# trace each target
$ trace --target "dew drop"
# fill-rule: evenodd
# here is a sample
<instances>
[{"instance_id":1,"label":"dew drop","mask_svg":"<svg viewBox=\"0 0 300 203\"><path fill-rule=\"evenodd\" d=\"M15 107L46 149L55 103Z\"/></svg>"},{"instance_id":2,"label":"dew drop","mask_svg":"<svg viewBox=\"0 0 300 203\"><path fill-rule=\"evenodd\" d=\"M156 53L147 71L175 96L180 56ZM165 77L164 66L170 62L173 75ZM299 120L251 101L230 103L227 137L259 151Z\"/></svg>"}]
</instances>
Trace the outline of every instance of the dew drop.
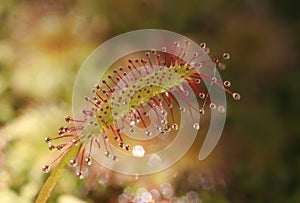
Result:
<instances>
[{"instance_id":1,"label":"dew drop","mask_svg":"<svg viewBox=\"0 0 300 203\"><path fill-rule=\"evenodd\" d=\"M164 198L171 199L174 193L174 190L171 185L167 183L162 183L160 187L161 193L162 194Z\"/></svg>"},{"instance_id":2,"label":"dew drop","mask_svg":"<svg viewBox=\"0 0 300 203\"><path fill-rule=\"evenodd\" d=\"M218 65L218 69L223 70L225 70L226 66L225 64L220 62L221 63L218 63L217 67Z\"/></svg>"},{"instance_id":3,"label":"dew drop","mask_svg":"<svg viewBox=\"0 0 300 203\"><path fill-rule=\"evenodd\" d=\"M113 156L113 160L117 162L118 160L117 156Z\"/></svg>"},{"instance_id":4,"label":"dew drop","mask_svg":"<svg viewBox=\"0 0 300 203\"><path fill-rule=\"evenodd\" d=\"M200 45L201 48L206 48L206 43L204 42L203 41Z\"/></svg>"},{"instance_id":5,"label":"dew drop","mask_svg":"<svg viewBox=\"0 0 300 203\"><path fill-rule=\"evenodd\" d=\"M211 81L212 79L212 82L216 83L217 82L217 78L216 77L212 77Z\"/></svg>"},{"instance_id":6,"label":"dew drop","mask_svg":"<svg viewBox=\"0 0 300 203\"><path fill-rule=\"evenodd\" d=\"M162 52L166 52L166 47L162 47Z\"/></svg>"},{"instance_id":7,"label":"dew drop","mask_svg":"<svg viewBox=\"0 0 300 203\"><path fill-rule=\"evenodd\" d=\"M207 46L204 50L204 53L209 54L210 52L210 50Z\"/></svg>"},{"instance_id":8,"label":"dew drop","mask_svg":"<svg viewBox=\"0 0 300 203\"><path fill-rule=\"evenodd\" d=\"M47 173L50 171L51 166L47 165L44 165L42 168L42 172Z\"/></svg>"},{"instance_id":9,"label":"dew drop","mask_svg":"<svg viewBox=\"0 0 300 203\"><path fill-rule=\"evenodd\" d=\"M175 122L172 126L173 131L174 130L178 130L178 124L176 123Z\"/></svg>"},{"instance_id":10,"label":"dew drop","mask_svg":"<svg viewBox=\"0 0 300 203\"><path fill-rule=\"evenodd\" d=\"M229 87L231 86L231 82L229 81L224 81L224 86Z\"/></svg>"},{"instance_id":11,"label":"dew drop","mask_svg":"<svg viewBox=\"0 0 300 203\"><path fill-rule=\"evenodd\" d=\"M137 145L133 147L132 151L132 155L136 157L143 157L145 153L145 151L143 147L144 146L138 145Z\"/></svg>"},{"instance_id":12,"label":"dew drop","mask_svg":"<svg viewBox=\"0 0 300 203\"><path fill-rule=\"evenodd\" d=\"M135 121L131 121L130 124L130 126L133 126L137 123Z\"/></svg>"},{"instance_id":13,"label":"dew drop","mask_svg":"<svg viewBox=\"0 0 300 203\"><path fill-rule=\"evenodd\" d=\"M200 108L202 109L199 109L199 113L202 115L206 114L205 113L205 112L204 108Z\"/></svg>"},{"instance_id":14,"label":"dew drop","mask_svg":"<svg viewBox=\"0 0 300 203\"><path fill-rule=\"evenodd\" d=\"M146 130L145 134L148 136L152 136L150 135L152 134L150 130Z\"/></svg>"},{"instance_id":15,"label":"dew drop","mask_svg":"<svg viewBox=\"0 0 300 203\"><path fill-rule=\"evenodd\" d=\"M91 157L90 156L85 159L85 160L88 166L90 166L92 163Z\"/></svg>"},{"instance_id":16,"label":"dew drop","mask_svg":"<svg viewBox=\"0 0 300 203\"><path fill-rule=\"evenodd\" d=\"M199 130L200 128L200 127L199 123L194 123L193 126L194 129Z\"/></svg>"},{"instance_id":17,"label":"dew drop","mask_svg":"<svg viewBox=\"0 0 300 203\"><path fill-rule=\"evenodd\" d=\"M240 100L241 97L239 93L233 93L233 95L232 95L235 100Z\"/></svg>"},{"instance_id":18,"label":"dew drop","mask_svg":"<svg viewBox=\"0 0 300 203\"><path fill-rule=\"evenodd\" d=\"M102 185L104 185L108 183L110 179L110 177L108 173L106 173L98 175L97 180L98 183Z\"/></svg>"},{"instance_id":19,"label":"dew drop","mask_svg":"<svg viewBox=\"0 0 300 203\"><path fill-rule=\"evenodd\" d=\"M199 97L202 99L206 98L205 97L205 94L203 93L199 93Z\"/></svg>"},{"instance_id":20,"label":"dew drop","mask_svg":"<svg viewBox=\"0 0 300 203\"><path fill-rule=\"evenodd\" d=\"M212 103L210 103L210 108L213 110L217 109L216 108L216 104Z\"/></svg>"},{"instance_id":21,"label":"dew drop","mask_svg":"<svg viewBox=\"0 0 300 203\"><path fill-rule=\"evenodd\" d=\"M141 196L141 200L146 203L153 201L152 200L152 196L150 192L146 191L147 192L143 192Z\"/></svg>"},{"instance_id":22,"label":"dew drop","mask_svg":"<svg viewBox=\"0 0 300 203\"><path fill-rule=\"evenodd\" d=\"M152 189L150 192L152 196L152 199L155 201L159 201L161 199L161 195L159 191L155 189Z\"/></svg>"},{"instance_id":23,"label":"dew drop","mask_svg":"<svg viewBox=\"0 0 300 203\"><path fill-rule=\"evenodd\" d=\"M228 53L224 53L223 55L223 59L227 60L230 59L230 54Z\"/></svg>"},{"instance_id":24,"label":"dew drop","mask_svg":"<svg viewBox=\"0 0 300 203\"><path fill-rule=\"evenodd\" d=\"M186 197L190 200L188 201L194 203L199 202L199 198L198 194L194 191L189 191L191 192L186 193Z\"/></svg>"},{"instance_id":25,"label":"dew drop","mask_svg":"<svg viewBox=\"0 0 300 203\"><path fill-rule=\"evenodd\" d=\"M109 157L110 156L110 152L108 151L107 151L104 153L106 157Z\"/></svg>"},{"instance_id":26,"label":"dew drop","mask_svg":"<svg viewBox=\"0 0 300 203\"><path fill-rule=\"evenodd\" d=\"M55 146L51 145L49 145L49 150L52 151L55 149Z\"/></svg>"},{"instance_id":27,"label":"dew drop","mask_svg":"<svg viewBox=\"0 0 300 203\"><path fill-rule=\"evenodd\" d=\"M161 122L161 124L165 124L164 125L168 123L169 122L165 119L162 119Z\"/></svg>"},{"instance_id":28,"label":"dew drop","mask_svg":"<svg viewBox=\"0 0 300 203\"><path fill-rule=\"evenodd\" d=\"M77 163L75 159L71 159L70 162L70 166L75 167L77 166Z\"/></svg>"},{"instance_id":29,"label":"dew drop","mask_svg":"<svg viewBox=\"0 0 300 203\"><path fill-rule=\"evenodd\" d=\"M130 199L128 197L126 194L120 194L118 197L118 202L121 203L128 203Z\"/></svg>"},{"instance_id":30,"label":"dew drop","mask_svg":"<svg viewBox=\"0 0 300 203\"><path fill-rule=\"evenodd\" d=\"M51 138L49 137L47 137L43 140L48 144L51 142Z\"/></svg>"},{"instance_id":31,"label":"dew drop","mask_svg":"<svg viewBox=\"0 0 300 203\"><path fill-rule=\"evenodd\" d=\"M77 171L76 174L80 180L81 179L82 179L88 176L89 171L87 167L83 166L82 167L80 171L80 167Z\"/></svg>"},{"instance_id":32,"label":"dew drop","mask_svg":"<svg viewBox=\"0 0 300 203\"><path fill-rule=\"evenodd\" d=\"M186 109L184 107L180 107L180 109L179 110L183 112L185 112Z\"/></svg>"},{"instance_id":33,"label":"dew drop","mask_svg":"<svg viewBox=\"0 0 300 203\"><path fill-rule=\"evenodd\" d=\"M220 113L224 113L225 111L225 107L224 106L220 106L219 105L218 110Z\"/></svg>"}]
</instances>

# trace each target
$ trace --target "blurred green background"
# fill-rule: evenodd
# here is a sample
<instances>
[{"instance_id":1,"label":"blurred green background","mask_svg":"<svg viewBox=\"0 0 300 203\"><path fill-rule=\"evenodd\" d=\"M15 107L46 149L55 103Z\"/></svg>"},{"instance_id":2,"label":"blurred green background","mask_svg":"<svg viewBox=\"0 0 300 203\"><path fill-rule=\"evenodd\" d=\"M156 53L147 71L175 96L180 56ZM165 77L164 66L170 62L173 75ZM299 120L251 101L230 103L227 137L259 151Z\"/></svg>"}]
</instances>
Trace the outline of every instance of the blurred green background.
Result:
<instances>
[{"instance_id":1,"label":"blurred green background","mask_svg":"<svg viewBox=\"0 0 300 203\"><path fill-rule=\"evenodd\" d=\"M6 0L0 2L0 168L0 203L20 202L24 203L33 202L47 175L41 173L41 165L50 162L55 155L47 150L47 145L43 143L43 138L57 134L57 128L63 125L64 116L71 114L71 102L73 83L82 63L95 48L107 39L128 31L147 28L164 29L180 33L199 43L205 41L211 49L211 56L218 56L227 51L233 56L227 63L227 69L221 73L224 80L228 78L233 84L233 88L241 93L242 97L241 101L237 102L228 97L228 110L226 126L222 137L217 147L207 160L196 163L199 146L194 146L183 160L168 170L150 177L126 177L111 173L100 167L94 169L95 175L85 180L78 180L71 170L64 175L58 184L49 202L117 202L118 196L126 186L153 188L159 188L160 183L167 182L172 184L178 197L192 190L196 191L204 203L216 203L235 202L239 203L300 202L300 67L300 12L300 3L296 0L212 0L208 1L194 0L187 1L171 0L59 0L43 0L29 1Z\"/></svg>"}]
</instances>

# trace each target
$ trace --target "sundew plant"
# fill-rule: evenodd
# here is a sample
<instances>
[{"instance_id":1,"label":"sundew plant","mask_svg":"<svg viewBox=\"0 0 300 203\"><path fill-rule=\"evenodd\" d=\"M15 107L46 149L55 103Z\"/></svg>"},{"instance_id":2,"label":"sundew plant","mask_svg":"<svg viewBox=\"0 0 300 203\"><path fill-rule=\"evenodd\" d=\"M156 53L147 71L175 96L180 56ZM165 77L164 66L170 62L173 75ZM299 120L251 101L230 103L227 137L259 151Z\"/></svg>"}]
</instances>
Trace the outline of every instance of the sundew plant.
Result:
<instances>
[{"instance_id":1,"label":"sundew plant","mask_svg":"<svg viewBox=\"0 0 300 203\"><path fill-rule=\"evenodd\" d=\"M111 170L124 174L135 175L142 175L156 173L167 168L180 159L191 146L201 126L201 117L208 115L210 119L210 125L207 135L199 153L199 160L205 159L213 149L221 136L226 116L226 93L236 100L241 98L240 94L232 90L230 81L223 81L217 71L225 69L224 61L230 59L229 53L225 53L221 56L212 58L209 56L210 50L204 42L197 44L191 40L179 34L162 30L138 30L121 35L106 42L96 49L82 66L74 86L73 99L73 116L65 117L66 125L59 128L57 136L44 138L50 151L59 150L59 154L53 161L42 167L42 172L52 171L35 202L46 202L53 188L61 175L68 166L74 167L76 175L81 179L87 176L91 165L96 162ZM160 136L168 136L170 143L162 146L160 142ZM148 195L148 200L152 201Z\"/></svg>"}]
</instances>

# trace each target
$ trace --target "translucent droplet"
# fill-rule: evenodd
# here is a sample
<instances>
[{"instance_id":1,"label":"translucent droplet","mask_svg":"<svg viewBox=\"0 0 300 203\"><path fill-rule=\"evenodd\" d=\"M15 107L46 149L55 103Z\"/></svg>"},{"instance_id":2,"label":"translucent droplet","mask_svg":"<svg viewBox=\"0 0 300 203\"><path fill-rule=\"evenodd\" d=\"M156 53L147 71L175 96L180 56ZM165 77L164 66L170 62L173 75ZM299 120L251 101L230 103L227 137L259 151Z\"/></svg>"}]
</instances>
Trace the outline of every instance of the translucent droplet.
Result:
<instances>
[{"instance_id":1,"label":"translucent droplet","mask_svg":"<svg viewBox=\"0 0 300 203\"><path fill-rule=\"evenodd\" d=\"M104 153L106 157L109 157L110 156L110 152L109 151L105 151L105 153Z\"/></svg>"},{"instance_id":2,"label":"translucent droplet","mask_svg":"<svg viewBox=\"0 0 300 203\"><path fill-rule=\"evenodd\" d=\"M178 130L178 124L176 123L175 122L172 126L173 131L174 130Z\"/></svg>"},{"instance_id":3,"label":"translucent droplet","mask_svg":"<svg viewBox=\"0 0 300 203\"><path fill-rule=\"evenodd\" d=\"M129 199L127 195L123 194L120 194L118 197L118 202L121 203L128 203L130 199Z\"/></svg>"},{"instance_id":4,"label":"translucent droplet","mask_svg":"<svg viewBox=\"0 0 300 203\"><path fill-rule=\"evenodd\" d=\"M90 156L85 159L85 160L88 166L90 166L92 164L92 160Z\"/></svg>"},{"instance_id":5,"label":"translucent droplet","mask_svg":"<svg viewBox=\"0 0 300 203\"><path fill-rule=\"evenodd\" d=\"M194 191L191 191L187 193L186 196L189 200L189 202L194 203L198 202L199 203L199 198L198 194Z\"/></svg>"},{"instance_id":6,"label":"translucent droplet","mask_svg":"<svg viewBox=\"0 0 300 203\"><path fill-rule=\"evenodd\" d=\"M146 130L145 134L148 136L152 136L150 135L152 134L150 130Z\"/></svg>"},{"instance_id":7,"label":"translucent droplet","mask_svg":"<svg viewBox=\"0 0 300 203\"><path fill-rule=\"evenodd\" d=\"M146 163L150 166L159 166L159 163L160 165L162 161L159 155L154 153L155 154L152 154L149 158L148 162Z\"/></svg>"},{"instance_id":8,"label":"translucent droplet","mask_svg":"<svg viewBox=\"0 0 300 203\"><path fill-rule=\"evenodd\" d=\"M152 201L152 197L151 193L147 191L148 192L143 192L141 196L141 200L146 203L151 202Z\"/></svg>"},{"instance_id":9,"label":"translucent droplet","mask_svg":"<svg viewBox=\"0 0 300 203\"><path fill-rule=\"evenodd\" d=\"M199 123L194 123L193 126L194 129L199 130L200 128L200 127Z\"/></svg>"},{"instance_id":10,"label":"translucent droplet","mask_svg":"<svg viewBox=\"0 0 300 203\"><path fill-rule=\"evenodd\" d=\"M136 157L143 157L145 153L145 151L143 147L144 146L138 145L137 145L133 147L132 151L132 155Z\"/></svg>"},{"instance_id":11,"label":"translucent droplet","mask_svg":"<svg viewBox=\"0 0 300 203\"><path fill-rule=\"evenodd\" d=\"M141 187L137 189L136 194L138 196L142 196L143 193L148 191L147 190L145 188Z\"/></svg>"},{"instance_id":12,"label":"translucent droplet","mask_svg":"<svg viewBox=\"0 0 300 203\"><path fill-rule=\"evenodd\" d=\"M203 115L205 114L205 112L204 108L200 108L199 111L200 114Z\"/></svg>"},{"instance_id":13,"label":"translucent droplet","mask_svg":"<svg viewBox=\"0 0 300 203\"><path fill-rule=\"evenodd\" d=\"M132 190L131 187L126 187L123 191L123 193L127 195L128 196L130 196L132 194Z\"/></svg>"},{"instance_id":14,"label":"translucent droplet","mask_svg":"<svg viewBox=\"0 0 300 203\"><path fill-rule=\"evenodd\" d=\"M166 183L162 184L161 184L160 188L161 194L162 194L164 198L171 199L174 193L174 190L170 184Z\"/></svg>"},{"instance_id":15,"label":"translucent droplet","mask_svg":"<svg viewBox=\"0 0 300 203\"><path fill-rule=\"evenodd\" d=\"M72 167L76 167L77 165L77 163L75 159L71 159L70 162L70 166Z\"/></svg>"},{"instance_id":16,"label":"translucent droplet","mask_svg":"<svg viewBox=\"0 0 300 203\"><path fill-rule=\"evenodd\" d=\"M88 176L89 171L87 167L83 166L80 168L80 166L77 170L76 174L80 180L81 179L82 179Z\"/></svg>"},{"instance_id":17,"label":"translucent droplet","mask_svg":"<svg viewBox=\"0 0 300 203\"><path fill-rule=\"evenodd\" d=\"M218 65L218 69L223 70L225 70L226 66L225 64L220 62L221 63L218 63L217 67Z\"/></svg>"},{"instance_id":18,"label":"translucent droplet","mask_svg":"<svg viewBox=\"0 0 300 203\"><path fill-rule=\"evenodd\" d=\"M160 201L161 197L161 195L159 191L155 189L152 189L150 192L152 196L152 199L155 201Z\"/></svg>"},{"instance_id":19,"label":"translucent droplet","mask_svg":"<svg viewBox=\"0 0 300 203\"><path fill-rule=\"evenodd\" d=\"M206 43L204 42L203 41L200 45L201 48L206 48Z\"/></svg>"},{"instance_id":20,"label":"translucent droplet","mask_svg":"<svg viewBox=\"0 0 300 203\"><path fill-rule=\"evenodd\" d=\"M224 53L223 55L223 59L227 59L225 60L230 59L230 54L228 53Z\"/></svg>"},{"instance_id":21,"label":"translucent droplet","mask_svg":"<svg viewBox=\"0 0 300 203\"><path fill-rule=\"evenodd\" d=\"M233 95L232 95L235 100L240 100L241 97L239 93L233 93Z\"/></svg>"},{"instance_id":22,"label":"translucent droplet","mask_svg":"<svg viewBox=\"0 0 300 203\"><path fill-rule=\"evenodd\" d=\"M51 167L49 165L45 165L42 167L42 171L45 173L48 173L49 172Z\"/></svg>"},{"instance_id":23,"label":"translucent droplet","mask_svg":"<svg viewBox=\"0 0 300 203\"><path fill-rule=\"evenodd\" d=\"M179 198L179 202L182 203L190 203L189 199L187 198L189 197L183 196Z\"/></svg>"},{"instance_id":24,"label":"translucent droplet","mask_svg":"<svg viewBox=\"0 0 300 203\"><path fill-rule=\"evenodd\" d=\"M224 86L229 87L231 86L231 82L229 81L224 81Z\"/></svg>"},{"instance_id":25,"label":"translucent droplet","mask_svg":"<svg viewBox=\"0 0 300 203\"><path fill-rule=\"evenodd\" d=\"M209 54L210 52L210 50L207 46L204 50L204 53Z\"/></svg>"},{"instance_id":26,"label":"translucent droplet","mask_svg":"<svg viewBox=\"0 0 300 203\"><path fill-rule=\"evenodd\" d=\"M178 42L174 42L174 45L177 47L181 46L180 45L180 43Z\"/></svg>"},{"instance_id":27,"label":"translucent droplet","mask_svg":"<svg viewBox=\"0 0 300 203\"><path fill-rule=\"evenodd\" d=\"M55 146L51 145L49 145L49 150L52 151L55 149Z\"/></svg>"},{"instance_id":28,"label":"translucent droplet","mask_svg":"<svg viewBox=\"0 0 300 203\"><path fill-rule=\"evenodd\" d=\"M135 121L131 121L130 124L130 126L133 126L137 123Z\"/></svg>"},{"instance_id":29,"label":"translucent droplet","mask_svg":"<svg viewBox=\"0 0 300 203\"><path fill-rule=\"evenodd\" d=\"M224 106L220 106L219 105L218 110L220 113L224 113L225 111L225 107Z\"/></svg>"},{"instance_id":30,"label":"translucent droplet","mask_svg":"<svg viewBox=\"0 0 300 203\"><path fill-rule=\"evenodd\" d=\"M205 94L203 93L199 93L199 97L202 99L206 98L205 97Z\"/></svg>"},{"instance_id":31,"label":"translucent droplet","mask_svg":"<svg viewBox=\"0 0 300 203\"><path fill-rule=\"evenodd\" d=\"M161 122L161 124L167 124L169 122L165 119L162 119Z\"/></svg>"},{"instance_id":32,"label":"translucent droplet","mask_svg":"<svg viewBox=\"0 0 300 203\"><path fill-rule=\"evenodd\" d=\"M99 184L104 185L108 183L110 179L110 177L108 173L106 173L98 175L97 180Z\"/></svg>"},{"instance_id":33,"label":"translucent droplet","mask_svg":"<svg viewBox=\"0 0 300 203\"><path fill-rule=\"evenodd\" d=\"M217 78L216 77L212 77L211 81L212 79L212 82L216 83L217 82Z\"/></svg>"},{"instance_id":34,"label":"translucent droplet","mask_svg":"<svg viewBox=\"0 0 300 203\"><path fill-rule=\"evenodd\" d=\"M217 109L216 108L216 104L212 103L210 103L210 108L213 110Z\"/></svg>"},{"instance_id":35,"label":"translucent droplet","mask_svg":"<svg viewBox=\"0 0 300 203\"><path fill-rule=\"evenodd\" d=\"M180 111L185 112L186 109L184 107L180 107Z\"/></svg>"}]
</instances>

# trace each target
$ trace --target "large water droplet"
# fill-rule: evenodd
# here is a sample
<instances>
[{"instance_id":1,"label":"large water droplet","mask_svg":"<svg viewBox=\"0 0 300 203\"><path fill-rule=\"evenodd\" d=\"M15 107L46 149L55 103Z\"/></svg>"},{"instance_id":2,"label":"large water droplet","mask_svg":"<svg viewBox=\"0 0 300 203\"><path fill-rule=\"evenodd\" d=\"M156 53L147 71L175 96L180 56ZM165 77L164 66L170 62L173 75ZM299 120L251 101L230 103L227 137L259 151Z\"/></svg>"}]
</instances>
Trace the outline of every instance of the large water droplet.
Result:
<instances>
[{"instance_id":1,"label":"large water droplet","mask_svg":"<svg viewBox=\"0 0 300 203\"><path fill-rule=\"evenodd\" d=\"M49 172L51 167L49 165L45 165L42 167L42 171L45 173L48 173Z\"/></svg>"},{"instance_id":2,"label":"large water droplet","mask_svg":"<svg viewBox=\"0 0 300 203\"><path fill-rule=\"evenodd\" d=\"M123 194L120 194L118 197L118 202L121 203L128 203L130 199L129 199L127 195Z\"/></svg>"},{"instance_id":3,"label":"large water droplet","mask_svg":"<svg viewBox=\"0 0 300 203\"><path fill-rule=\"evenodd\" d=\"M146 191L147 192L143 192L141 196L141 200L146 203L153 201L152 200L152 196L150 192Z\"/></svg>"},{"instance_id":4,"label":"large water droplet","mask_svg":"<svg viewBox=\"0 0 300 203\"><path fill-rule=\"evenodd\" d=\"M152 136L150 135L152 134L150 130L146 130L145 134L148 136Z\"/></svg>"},{"instance_id":5,"label":"large water droplet","mask_svg":"<svg viewBox=\"0 0 300 203\"><path fill-rule=\"evenodd\" d=\"M89 171L87 167L83 166L80 168L80 166L77 170L76 174L80 180L81 179L82 179L88 176Z\"/></svg>"},{"instance_id":6,"label":"large water droplet","mask_svg":"<svg viewBox=\"0 0 300 203\"><path fill-rule=\"evenodd\" d=\"M155 189L152 189L150 192L152 196L152 199L155 201L160 201L161 197L161 195L159 191Z\"/></svg>"},{"instance_id":7,"label":"large water droplet","mask_svg":"<svg viewBox=\"0 0 300 203\"><path fill-rule=\"evenodd\" d=\"M174 130L178 130L178 124L176 123L175 122L172 126L173 131Z\"/></svg>"},{"instance_id":8,"label":"large water droplet","mask_svg":"<svg viewBox=\"0 0 300 203\"><path fill-rule=\"evenodd\" d=\"M228 53L224 53L223 55L223 59L228 60L226 59L230 59L230 54Z\"/></svg>"},{"instance_id":9,"label":"large water droplet","mask_svg":"<svg viewBox=\"0 0 300 203\"><path fill-rule=\"evenodd\" d=\"M231 86L231 82L229 81L224 81L224 86L229 87Z\"/></svg>"},{"instance_id":10,"label":"large water droplet","mask_svg":"<svg viewBox=\"0 0 300 203\"><path fill-rule=\"evenodd\" d=\"M200 127L199 123L194 123L193 126L194 129L199 130L200 128Z\"/></svg>"},{"instance_id":11,"label":"large water droplet","mask_svg":"<svg viewBox=\"0 0 300 203\"><path fill-rule=\"evenodd\" d=\"M235 100L240 100L241 97L239 93L233 93L233 95L232 95Z\"/></svg>"},{"instance_id":12,"label":"large water droplet","mask_svg":"<svg viewBox=\"0 0 300 203\"><path fill-rule=\"evenodd\" d=\"M110 179L110 177L108 173L106 173L98 175L97 180L99 184L104 185L108 183Z\"/></svg>"},{"instance_id":13,"label":"large water droplet","mask_svg":"<svg viewBox=\"0 0 300 203\"><path fill-rule=\"evenodd\" d=\"M133 147L132 151L132 155L136 157L143 157L145 153L145 151L143 147L144 146L138 145L137 145Z\"/></svg>"},{"instance_id":14,"label":"large water droplet","mask_svg":"<svg viewBox=\"0 0 300 203\"><path fill-rule=\"evenodd\" d=\"M210 108L213 110L217 109L216 108L216 104L212 103L210 103Z\"/></svg>"},{"instance_id":15,"label":"large water droplet","mask_svg":"<svg viewBox=\"0 0 300 203\"><path fill-rule=\"evenodd\" d=\"M219 105L218 110L220 113L224 113L225 111L225 107L224 106L220 106Z\"/></svg>"},{"instance_id":16,"label":"large water droplet","mask_svg":"<svg viewBox=\"0 0 300 203\"><path fill-rule=\"evenodd\" d=\"M171 199L174 193L174 190L171 185L167 183L163 183L162 185L161 183L160 189L161 193L163 196L164 197L170 199Z\"/></svg>"}]
</instances>

